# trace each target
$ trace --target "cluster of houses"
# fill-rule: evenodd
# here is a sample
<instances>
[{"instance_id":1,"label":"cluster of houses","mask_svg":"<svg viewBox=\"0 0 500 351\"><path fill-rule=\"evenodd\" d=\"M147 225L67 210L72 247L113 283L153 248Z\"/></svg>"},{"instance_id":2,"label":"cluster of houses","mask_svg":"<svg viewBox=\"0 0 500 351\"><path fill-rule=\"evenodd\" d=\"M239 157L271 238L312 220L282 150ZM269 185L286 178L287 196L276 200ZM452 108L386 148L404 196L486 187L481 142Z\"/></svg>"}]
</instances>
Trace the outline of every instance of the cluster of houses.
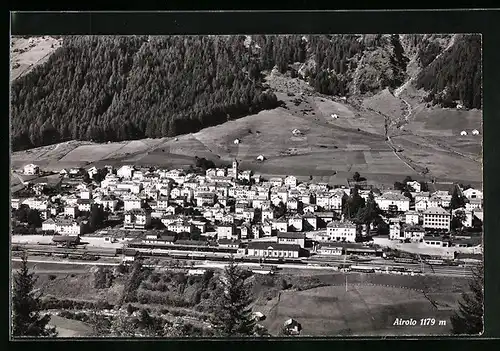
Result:
<instances>
[{"instance_id":1,"label":"cluster of houses","mask_svg":"<svg viewBox=\"0 0 500 351\"><path fill-rule=\"evenodd\" d=\"M433 236L428 236L429 232L434 233L448 234L451 230L451 225L453 217L460 211L463 215L461 219L463 227L469 228L473 227L473 219L476 218L483 222L483 192L470 188L465 190L460 190L463 196L466 200L465 207L450 210L450 206L451 196L448 191L437 191L432 194L425 192L414 193L414 197L415 201L414 210L407 210L402 215L390 219L390 231L389 235L390 239L414 242L423 242L429 245L438 245L438 240Z\"/></svg>"},{"instance_id":2,"label":"cluster of houses","mask_svg":"<svg viewBox=\"0 0 500 351\"><path fill-rule=\"evenodd\" d=\"M128 165L116 169L106 166L108 172L101 182L88 184L81 182L70 193L49 197L39 196L24 199L12 198L12 207L17 208L23 204L40 211L44 220L42 230L64 235L80 235L86 232L86 222L78 219L81 212L89 212L94 204L100 204L111 214L122 220L124 229L146 231L155 223L162 223L168 235L144 237L143 243L159 245L166 243L177 234L211 236L216 238L220 245L242 247L242 242L248 242L244 253L251 256L298 257L305 246L305 232L321 231L326 242L354 243L361 234L356 224L343 218L342 209L352 190L347 186L332 187L326 183L299 182L295 176L275 177L265 180L259 175L247 170L240 170L238 162L234 161L231 167L208 169L203 175L178 169L143 169ZM390 239L421 241L429 230L449 231L452 214L448 208L452 196L447 192L438 191L434 193L422 192L418 182L411 182L413 202L399 191L375 192L375 200L382 211L391 211L399 216L390 219ZM462 191L468 202L463 210L466 214L465 225L472 225L472 216L482 217L482 193L474 188ZM360 197L368 198L371 190L359 190ZM73 170L66 170L60 174L68 178ZM92 176L98 170L94 167L86 171ZM272 237L269 241L251 240ZM53 204L56 198L58 205Z\"/></svg>"}]
</instances>

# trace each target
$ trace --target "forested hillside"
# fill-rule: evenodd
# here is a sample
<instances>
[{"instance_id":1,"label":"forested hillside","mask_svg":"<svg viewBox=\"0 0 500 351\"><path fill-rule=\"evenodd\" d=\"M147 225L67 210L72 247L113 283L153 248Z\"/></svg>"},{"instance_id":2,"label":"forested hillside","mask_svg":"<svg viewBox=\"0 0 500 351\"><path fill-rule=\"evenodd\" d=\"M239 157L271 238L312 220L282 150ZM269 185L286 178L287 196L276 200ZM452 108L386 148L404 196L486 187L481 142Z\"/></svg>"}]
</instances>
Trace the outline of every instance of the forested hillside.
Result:
<instances>
[{"instance_id":1,"label":"forested hillside","mask_svg":"<svg viewBox=\"0 0 500 351\"><path fill-rule=\"evenodd\" d=\"M480 37L464 37L440 56L450 36L406 36L404 42L400 35L309 35L259 36L217 36L105 37L92 36L64 37L62 46L42 65L12 83L12 139L14 151L73 139L107 141L160 137L192 132L279 105L276 96L264 86L263 72L276 68L281 72L305 79L318 92L330 95L374 94L387 87L395 89L408 79L407 68L410 57L417 57L420 70L416 85L430 92L428 101L452 106L454 100L461 100L466 107L481 107L481 94Z\"/></svg>"},{"instance_id":2,"label":"forested hillside","mask_svg":"<svg viewBox=\"0 0 500 351\"><path fill-rule=\"evenodd\" d=\"M64 38L63 47L53 54L45 65L37 67L34 71L14 82L12 86L12 133L14 150L53 143L69 139L80 139L100 141L114 141L139 138L169 136L193 131L264 109L277 107L278 102L274 94L265 92L261 83L259 61L243 44L244 37L237 36L229 37L105 37L88 36Z\"/></svg>"},{"instance_id":3,"label":"forested hillside","mask_svg":"<svg viewBox=\"0 0 500 351\"><path fill-rule=\"evenodd\" d=\"M417 88L422 88L430 92L426 100L443 105L445 107L456 107L455 101L460 101L466 108L481 108L482 100L481 37L480 35L464 35L459 37L452 47L436 59L439 49L435 43L423 46L419 56L425 68L421 71L416 81Z\"/></svg>"}]
</instances>

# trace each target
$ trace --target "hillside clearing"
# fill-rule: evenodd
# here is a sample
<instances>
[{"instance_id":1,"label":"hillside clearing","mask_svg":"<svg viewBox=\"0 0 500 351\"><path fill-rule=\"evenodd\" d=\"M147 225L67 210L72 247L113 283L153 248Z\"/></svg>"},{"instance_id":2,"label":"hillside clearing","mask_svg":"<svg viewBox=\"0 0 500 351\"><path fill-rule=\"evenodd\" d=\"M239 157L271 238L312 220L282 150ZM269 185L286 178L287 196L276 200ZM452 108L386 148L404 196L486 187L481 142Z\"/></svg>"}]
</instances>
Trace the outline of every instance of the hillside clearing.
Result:
<instances>
[{"instance_id":1,"label":"hillside clearing","mask_svg":"<svg viewBox=\"0 0 500 351\"><path fill-rule=\"evenodd\" d=\"M51 54L62 45L62 40L47 36L42 37L32 37L28 39L16 37L12 37L10 50L11 56L10 60L11 64L11 74L10 79L12 81L30 72L35 67L45 62Z\"/></svg>"},{"instance_id":2,"label":"hillside clearing","mask_svg":"<svg viewBox=\"0 0 500 351\"><path fill-rule=\"evenodd\" d=\"M412 318L417 320L431 316L436 319L445 320L449 323L450 311L437 311L428 300L419 292L410 289L372 285L349 284L346 292L345 285L320 287L302 291L282 291L280 296L271 300L264 306L255 306L254 309L258 308L269 317L263 324L268 327L271 333L277 333L285 320L289 318L295 318L301 324L303 329L300 335L309 336L316 336L363 335L365 330L370 330L370 335L436 335L449 333L449 325L429 327L421 326L392 326L396 318L408 319ZM455 293L447 293L448 300L456 302L459 294Z\"/></svg>"}]
</instances>

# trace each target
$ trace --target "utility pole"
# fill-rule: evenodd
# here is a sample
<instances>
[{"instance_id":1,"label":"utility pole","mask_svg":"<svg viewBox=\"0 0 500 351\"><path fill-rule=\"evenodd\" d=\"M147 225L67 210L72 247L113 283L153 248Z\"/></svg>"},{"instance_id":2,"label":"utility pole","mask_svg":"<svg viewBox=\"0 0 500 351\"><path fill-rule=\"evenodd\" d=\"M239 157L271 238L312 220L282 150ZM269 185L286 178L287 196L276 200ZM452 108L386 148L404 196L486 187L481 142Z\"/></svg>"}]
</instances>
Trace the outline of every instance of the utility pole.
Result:
<instances>
[{"instance_id":1,"label":"utility pole","mask_svg":"<svg viewBox=\"0 0 500 351\"><path fill-rule=\"evenodd\" d=\"M347 270L345 273L345 288L346 294L348 290L347 285ZM346 264L346 262L347 254L345 254L344 257L344 268ZM344 269L346 269L345 267Z\"/></svg>"}]
</instances>

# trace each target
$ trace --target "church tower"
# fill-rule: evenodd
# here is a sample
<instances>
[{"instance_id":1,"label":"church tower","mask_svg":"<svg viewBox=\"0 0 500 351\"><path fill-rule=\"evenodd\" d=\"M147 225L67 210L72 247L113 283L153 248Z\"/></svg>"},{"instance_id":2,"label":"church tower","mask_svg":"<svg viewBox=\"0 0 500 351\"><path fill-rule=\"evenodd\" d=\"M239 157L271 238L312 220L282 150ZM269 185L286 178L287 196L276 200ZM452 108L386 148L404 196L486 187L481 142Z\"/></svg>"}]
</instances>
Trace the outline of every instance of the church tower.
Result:
<instances>
[{"instance_id":1,"label":"church tower","mask_svg":"<svg viewBox=\"0 0 500 351\"><path fill-rule=\"evenodd\" d=\"M232 171L233 177L236 181L238 178L238 163L236 159L235 159L232 164Z\"/></svg>"}]
</instances>

